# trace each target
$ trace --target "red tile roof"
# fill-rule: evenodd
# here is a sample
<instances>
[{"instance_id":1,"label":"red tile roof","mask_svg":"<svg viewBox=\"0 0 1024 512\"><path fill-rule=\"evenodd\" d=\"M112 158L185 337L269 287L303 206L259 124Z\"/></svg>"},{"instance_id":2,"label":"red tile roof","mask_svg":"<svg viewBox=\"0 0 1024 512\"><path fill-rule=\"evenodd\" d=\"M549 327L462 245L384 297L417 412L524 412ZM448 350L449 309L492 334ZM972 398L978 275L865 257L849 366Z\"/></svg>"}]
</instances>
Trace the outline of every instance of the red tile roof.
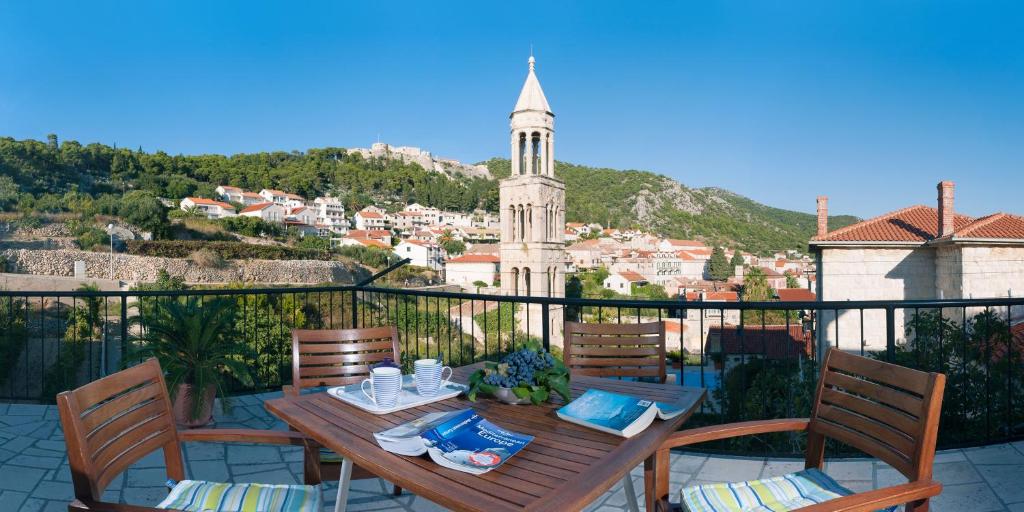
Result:
<instances>
[{"instance_id":1,"label":"red tile roof","mask_svg":"<svg viewBox=\"0 0 1024 512\"><path fill-rule=\"evenodd\" d=\"M705 301L719 301L734 302L738 301L738 293L734 291L710 291L705 294Z\"/></svg>"},{"instance_id":2,"label":"red tile roof","mask_svg":"<svg viewBox=\"0 0 1024 512\"><path fill-rule=\"evenodd\" d=\"M356 213L359 215L363 218L383 218L383 215L380 214L376 212L368 211L360 211Z\"/></svg>"},{"instance_id":3,"label":"red tile roof","mask_svg":"<svg viewBox=\"0 0 1024 512\"><path fill-rule=\"evenodd\" d=\"M264 203L259 203L248 206L242 209L240 213L244 213L263 210L268 207L276 205L275 203L269 202L262 202Z\"/></svg>"},{"instance_id":4,"label":"red tile roof","mask_svg":"<svg viewBox=\"0 0 1024 512\"><path fill-rule=\"evenodd\" d=\"M787 302L809 302L817 300L814 292L805 288L784 288L775 290L780 301Z\"/></svg>"},{"instance_id":5,"label":"red tile roof","mask_svg":"<svg viewBox=\"0 0 1024 512\"><path fill-rule=\"evenodd\" d=\"M197 205L219 206L224 209L234 210L236 208L230 204L223 202L204 198L196 197L187 197L187 199Z\"/></svg>"},{"instance_id":6,"label":"red tile roof","mask_svg":"<svg viewBox=\"0 0 1024 512\"><path fill-rule=\"evenodd\" d=\"M822 238L814 237L812 241L913 242L920 243L936 239L938 226L938 213L936 208L922 205L916 205L857 223L831 232ZM959 231L971 223L974 219L964 215L954 214L954 230Z\"/></svg>"},{"instance_id":7,"label":"red tile roof","mask_svg":"<svg viewBox=\"0 0 1024 512\"><path fill-rule=\"evenodd\" d=\"M623 271L618 273L619 275L631 282L643 282L648 280L641 275L633 271Z\"/></svg>"},{"instance_id":8,"label":"red tile roof","mask_svg":"<svg viewBox=\"0 0 1024 512\"><path fill-rule=\"evenodd\" d=\"M352 238L362 245L369 247L372 247L389 250L391 249L391 246L379 240L374 239L362 238Z\"/></svg>"},{"instance_id":9,"label":"red tile roof","mask_svg":"<svg viewBox=\"0 0 1024 512\"><path fill-rule=\"evenodd\" d=\"M708 331L706 351L710 353L722 352L726 354L735 354L760 355L770 359L793 359L810 356L811 348L811 338L809 333L805 333L800 325L792 325L788 327L784 325L752 326L742 327L725 325L727 326L712 326Z\"/></svg>"},{"instance_id":10,"label":"red tile roof","mask_svg":"<svg viewBox=\"0 0 1024 512\"><path fill-rule=\"evenodd\" d=\"M448 260L448 263L500 263L500 257L494 254L478 254L465 254L456 258Z\"/></svg>"},{"instance_id":11,"label":"red tile roof","mask_svg":"<svg viewBox=\"0 0 1024 512\"><path fill-rule=\"evenodd\" d=\"M1011 239L1024 239L1024 217L1005 213L998 213L979 218L963 227L956 230L953 235L953 239L964 238Z\"/></svg>"},{"instance_id":12,"label":"red tile roof","mask_svg":"<svg viewBox=\"0 0 1024 512\"><path fill-rule=\"evenodd\" d=\"M351 238L383 238L391 236L393 234L387 230L377 230L352 230L348 231L348 236Z\"/></svg>"},{"instance_id":13,"label":"red tile roof","mask_svg":"<svg viewBox=\"0 0 1024 512\"><path fill-rule=\"evenodd\" d=\"M669 244L675 246L685 246L690 247L701 248L706 247L704 243L700 241L693 240L671 239L665 239Z\"/></svg>"}]
</instances>

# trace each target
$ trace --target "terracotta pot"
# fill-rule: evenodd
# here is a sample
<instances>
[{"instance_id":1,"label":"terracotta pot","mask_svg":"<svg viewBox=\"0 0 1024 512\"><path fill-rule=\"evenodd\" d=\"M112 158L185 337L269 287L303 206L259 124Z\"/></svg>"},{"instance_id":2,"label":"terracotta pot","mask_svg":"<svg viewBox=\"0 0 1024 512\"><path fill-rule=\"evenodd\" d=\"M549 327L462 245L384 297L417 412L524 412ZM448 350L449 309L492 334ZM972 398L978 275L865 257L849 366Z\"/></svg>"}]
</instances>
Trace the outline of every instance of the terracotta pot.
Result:
<instances>
[{"instance_id":1,"label":"terracotta pot","mask_svg":"<svg viewBox=\"0 0 1024 512\"><path fill-rule=\"evenodd\" d=\"M208 386L204 392L205 398L205 404L197 419L191 419L189 414L192 408L191 390L192 386L187 384L179 384L176 396L173 402L173 412L176 423L180 426L186 428L199 428L207 425L213 421L213 413L214 401L216 394L216 386Z\"/></svg>"}]
</instances>

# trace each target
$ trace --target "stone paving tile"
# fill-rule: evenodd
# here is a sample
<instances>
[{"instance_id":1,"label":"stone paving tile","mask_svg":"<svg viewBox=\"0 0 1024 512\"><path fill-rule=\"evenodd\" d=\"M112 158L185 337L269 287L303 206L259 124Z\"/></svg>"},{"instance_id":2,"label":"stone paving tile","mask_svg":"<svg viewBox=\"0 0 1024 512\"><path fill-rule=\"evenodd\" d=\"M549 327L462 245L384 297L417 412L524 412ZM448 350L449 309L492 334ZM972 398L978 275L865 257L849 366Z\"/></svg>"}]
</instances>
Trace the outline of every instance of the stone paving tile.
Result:
<instances>
[{"instance_id":1,"label":"stone paving tile","mask_svg":"<svg viewBox=\"0 0 1024 512\"><path fill-rule=\"evenodd\" d=\"M864 481L872 481L873 477L874 465L872 460L844 460L826 461L824 472L837 481L857 480Z\"/></svg>"},{"instance_id":2,"label":"stone paving tile","mask_svg":"<svg viewBox=\"0 0 1024 512\"><path fill-rule=\"evenodd\" d=\"M1006 510L991 488L983 483L951 485L944 487L942 494L931 501L931 509L936 512L956 512L965 511L978 512L1001 511Z\"/></svg>"},{"instance_id":3,"label":"stone paving tile","mask_svg":"<svg viewBox=\"0 0 1024 512\"><path fill-rule=\"evenodd\" d=\"M965 461L957 462L938 463L933 466L933 478L945 485L962 484L980 482L982 481L982 477L971 463Z\"/></svg>"},{"instance_id":4,"label":"stone paving tile","mask_svg":"<svg viewBox=\"0 0 1024 512\"><path fill-rule=\"evenodd\" d=\"M28 468L4 464L6 465L0 466L0 489L5 491L9 490L25 492L29 492L35 488L46 472L42 469Z\"/></svg>"},{"instance_id":5,"label":"stone paving tile","mask_svg":"<svg viewBox=\"0 0 1024 512\"><path fill-rule=\"evenodd\" d=\"M1024 465L978 465L976 468L998 497L1006 503L1024 502L1024 486L1021 481L1024 474Z\"/></svg>"},{"instance_id":6,"label":"stone paving tile","mask_svg":"<svg viewBox=\"0 0 1024 512\"><path fill-rule=\"evenodd\" d=\"M984 447L964 449L963 452L970 461L975 464L1024 464L1024 455L1009 445L1004 444Z\"/></svg>"},{"instance_id":7,"label":"stone paving tile","mask_svg":"<svg viewBox=\"0 0 1024 512\"><path fill-rule=\"evenodd\" d=\"M700 479L722 482L732 482L758 479L765 464L765 459L754 459L717 457L715 458L710 458L705 462L700 471Z\"/></svg>"}]
</instances>

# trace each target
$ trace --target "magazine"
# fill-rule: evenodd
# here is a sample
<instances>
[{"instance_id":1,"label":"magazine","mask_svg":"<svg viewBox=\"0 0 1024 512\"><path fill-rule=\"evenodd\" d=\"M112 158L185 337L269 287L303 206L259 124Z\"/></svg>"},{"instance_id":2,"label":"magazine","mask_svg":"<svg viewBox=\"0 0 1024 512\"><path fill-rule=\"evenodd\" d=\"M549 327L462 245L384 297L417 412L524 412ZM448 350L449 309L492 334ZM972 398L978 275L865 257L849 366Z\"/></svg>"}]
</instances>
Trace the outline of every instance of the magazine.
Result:
<instances>
[{"instance_id":1,"label":"magazine","mask_svg":"<svg viewBox=\"0 0 1024 512\"><path fill-rule=\"evenodd\" d=\"M578 398L556 411L561 419L623 437L630 437L644 430L657 418L664 420L673 418L683 413L684 409L668 404L595 389L590 389Z\"/></svg>"},{"instance_id":2,"label":"magazine","mask_svg":"<svg viewBox=\"0 0 1024 512\"><path fill-rule=\"evenodd\" d=\"M507 431L489 422L472 409L431 413L416 420L374 434L379 445L387 451L401 455L416 456L427 453L435 463L445 467L473 474L483 474L499 466L532 441L534 437Z\"/></svg>"}]
</instances>

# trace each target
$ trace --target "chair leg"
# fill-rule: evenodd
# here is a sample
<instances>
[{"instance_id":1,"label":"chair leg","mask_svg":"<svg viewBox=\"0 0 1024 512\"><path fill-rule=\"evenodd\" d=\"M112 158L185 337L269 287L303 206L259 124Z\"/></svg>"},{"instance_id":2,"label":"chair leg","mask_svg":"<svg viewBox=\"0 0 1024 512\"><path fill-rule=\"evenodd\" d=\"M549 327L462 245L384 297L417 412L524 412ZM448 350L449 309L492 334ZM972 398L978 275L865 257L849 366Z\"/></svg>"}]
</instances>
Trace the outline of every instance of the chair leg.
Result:
<instances>
[{"instance_id":1,"label":"chair leg","mask_svg":"<svg viewBox=\"0 0 1024 512\"><path fill-rule=\"evenodd\" d=\"M342 462L341 473L339 479L336 501L335 512L345 512L347 505L347 501L351 480L353 464L350 458L344 458Z\"/></svg>"},{"instance_id":2,"label":"chair leg","mask_svg":"<svg viewBox=\"0 0 1024 512\"><path fill-rule=\"evenodd\" d=\"M402 494L402 489L400 486L396 485L393 488L393 495L396 496L401 496Z\"/></svg>"},{"instance_id":3,"label":"chair leg","mask_svg":"<svg viewBox=\"0 0 1024 512\"><path fill-rule=\"evenodd\" d=\"M639 505L633 481L630 473L627 473L623 480L623 485L626 497L627 506L630 512L639 512Z\"/></svg>"}]
</instances>

